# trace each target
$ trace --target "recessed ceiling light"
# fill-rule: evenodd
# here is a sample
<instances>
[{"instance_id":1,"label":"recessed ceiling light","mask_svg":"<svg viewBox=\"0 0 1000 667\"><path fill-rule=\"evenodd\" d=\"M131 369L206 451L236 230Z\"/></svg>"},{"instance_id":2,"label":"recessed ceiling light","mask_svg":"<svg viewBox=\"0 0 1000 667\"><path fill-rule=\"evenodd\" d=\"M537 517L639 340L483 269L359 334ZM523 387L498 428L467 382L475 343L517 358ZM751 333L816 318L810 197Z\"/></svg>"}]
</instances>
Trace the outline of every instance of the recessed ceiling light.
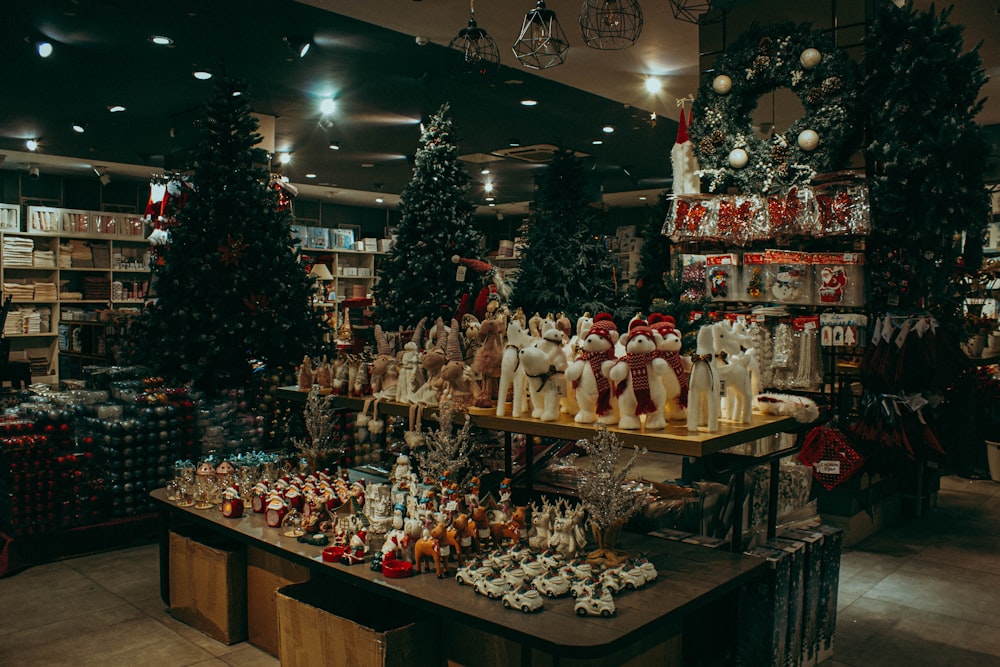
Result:
<instances>
[{"instance_id":1,"label":"recessed ceiling light","mask_svg":"<svg viewBox=\"0 0 1000 667\"><path fill-rule=\"evenodd\" d=\"M365 162L367 163L362 163L359 165L363 168L370 168L374 167L374 164L369 162Z\"/></svg>"},{"instance_id":2,"label":"recessed ceiling light","mask_svg":"<svg viewBox=\"0 0 1000 667\"><path fill-rule=\"evenodd\" d=\"M603 140L600 139L596 139L592 141L592 145L603 145Z\"/></svg>"},{"instance_id":3,"label":"recessed ceiling light","mask_svg":"<svg viewBox=\"0 0 1000 667\"><path fill-rule=\"evenodd\" d=\"M647 199L647 197L643 195L642 195L637 198L641 201L646 201Z\"/></svg>"},{"instance_id":4,"label":"recessed ceiling light","mask_svg":"<svg viewBox=\"0 0 1000 667\"><path fill-rule=\"evenodd\" d=\"M307 173L306 175L305 173L305 178L309 179L313 179L317 178L317 174L313 173Z\"/></svg>"},{"instance_id":5,"label":"recessed ceiling light","mask_svg":"<svg viewBox=\"0 0 1000 667\"><path fill-rule=\"evenodd\" d=\"M114 104L107 107L108 111L112 113L120 113L126 111L126 106L118 104Z\"/></svg>"},{"instance_id":6,"label":"recessed ceiling light","mask_svg":"<svg viewBox=\"0 0 1000 667\"><path fill-rule=\"evenodd\" d=\"M483 168L480 173L483 175L488 175L491 173L489 168Z\"/></svg>"},{"instance_id":7,"label":"recessed ceiling light","mask_svg":"<svg viewBox=\"0 0 1000 667\"><path fill-rule=\"evenodd\" d=\"M340 142L336 140L331 140L329 143L329 148L332 150L340 150Z\"/></svg>"},{"instance_id":8,"label":"recessed ceiling light","mask_svg":"<svg viewBox=\"0 0 1000 667\"><path fill-rule=\"evenodd\" d=\"M538 104L537 100L531 99L522 99L519 103L523 106L532 107L537 105Z\"/></svg>"},{"instance_id":9,"label":"recessed ceiling light","mask_svg":"<svg viewBox=\"0 0 1000 667\"><path fill-rule=\"evenodd\" d=\"M494 207L496 206L495 202L489 202L487 206Z\"/></svg>"},{"instance_id":10,"label":"recessed ceiling light","mask_svg":"<svg viewBox=\"0 0 1000 667\"><path fill-rule=\"evenodd\" d=\"M292 158L291 153L287 152L280 152L277 157L280 164L286 164L290 163Z\"/></svg>"},{"instance_id":11,"label":"recessed ceiling light","mask_svg":"<svg viewBox=\"0 0 1000 667\"><path fill-rule=\"evenodd\" d=\"M657 77L649 76L645 78L644 86L647 92L651 94L656 94L660 92L662 88L662 81Z\"/></svg>"},{"instance_id":12,"label":"recessed ceiling light","mask_svg":"<svg viewBox=\"0 0 1000 667\"><path fill-rule=\"evenodd\" d=\"M320 109L322 114L327 115L331 114L335 111L336 107L336 103L333 98L327 97L322 100L320 105Z\"/></svg>"},{"instance_id":13,"label":"recessed ceiling light","mask_svg":"<svg viewBox=\"0 0 1000 667\"><path fill-rule=\"evenodd\" d=\"M375 198L375 202L380 204L384 202L384 198L380 197Z\"/></svg>"},{"instance_id":14,"label":"recessed ceiling light","mask_svg":"<svg viewBox=\"0 0 1000 667\"><path fill-rule=\"evenodd\" d=\"M35 43L35 48L38 55L42 58L47 58L51 56L54 50L53 45L49 42L45 40L40 40Z\"/></svg>"},{"instance_id":15,"label":"recessed ceiling light","mask_svg":"<svg viewBox=\"0 0 1000 667\"><path fill-rule=\"evenodd\" d=\"M491 202L495 201L495 197L490 196L485 198L485 201L490 202Z\"/></svg>"},{"instance_id":16,"label":"recessed ceiling light","mask_svg":"<svg viewBox=\"0 0 1000 667\"><path fill-rule=\"evenodd\" d=\"M492 182L488 182L484 184L484 188L485 192L489 193L493 191L494 187Z\"/></svg>"},{"instance_id":17,"label":"recessed ceiling light","mask_svg":"<svg viewBox=\"0 0 1000 667\"><path fill-rule=\"evenodd\" d=\"M521 145L519 140L515 139L511 139L509 142L509 147L518 147Z\"/></svg>"},{"instance_id":18,"label":"recessed ceiling light","mask_svg":"<svg viewBox=\"0 0 1000 667\"><path fill-rule=\"evenodd\" d=\"M73 131L81 134L86 132L86 127L83 123L73 122L71 125Z\"/></svg>"},{"instance_id":19,"label":"recessed ceiling light","mask_svg":"<svg viewBox=\"0 0 1000 667\"><path fill-rule=\"evenodd\" d=\"M32 138L25 141L25 145L28 150L33 152L38 150L39 144L37 139Z\"/></svg>"},{"instance_id":20,"label":"recessed ceiling light","mask_svg":"<svg viewBox=\"0 0 1000 667\"><path fill-rule=\"evenodd\" d=\"M602 128L602 132L609 134L614 133L615 129L612 125L608 124L610 125L604 125Z\"/></svg>"},{"instance_id":21,"label":"recessed ceiling light","mask_svg":"<svg viewBox=\"0 0 1000 667\"><path fill-rule=\"evenodd\" d=\"M149 37L149 41L155 45L162 46L171 46L174 44L174 40L168 36L160 35L153 35Z\"/></svg>"},{"instance_id":22,"label":"recessed ceiling light","mask_svg":"<svg viewBox=\"0 0 1000 667\"><path fill-rule=\"evenodd\" d=\"M196 70L191 73L196 79L201 80L208 80L212 78L212 73L206 70Z\"/></svg>"}]
</instances>

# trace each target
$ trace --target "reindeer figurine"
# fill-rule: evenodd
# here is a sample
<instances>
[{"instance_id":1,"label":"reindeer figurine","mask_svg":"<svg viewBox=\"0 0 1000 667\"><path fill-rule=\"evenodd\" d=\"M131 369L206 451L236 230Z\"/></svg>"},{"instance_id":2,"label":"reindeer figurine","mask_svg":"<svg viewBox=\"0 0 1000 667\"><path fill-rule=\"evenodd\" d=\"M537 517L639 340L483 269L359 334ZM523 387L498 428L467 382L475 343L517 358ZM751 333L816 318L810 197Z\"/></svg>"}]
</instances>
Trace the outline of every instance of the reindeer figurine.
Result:
<instances>
[{"instance_id":1,"label":"reindeer figurine","mask_svg":"<svg viewBox=\"0 0 1000 667\"><path fill-rule=\"evenodd\" d=\"M549 547L549 539L552 533L553 514L555 509L553 504L546 498L543 497L541 507L537 506L534 502L531 505L531 527L527 536L528 546L534 550L543 551Z\"/></svg>"}]
</instances>

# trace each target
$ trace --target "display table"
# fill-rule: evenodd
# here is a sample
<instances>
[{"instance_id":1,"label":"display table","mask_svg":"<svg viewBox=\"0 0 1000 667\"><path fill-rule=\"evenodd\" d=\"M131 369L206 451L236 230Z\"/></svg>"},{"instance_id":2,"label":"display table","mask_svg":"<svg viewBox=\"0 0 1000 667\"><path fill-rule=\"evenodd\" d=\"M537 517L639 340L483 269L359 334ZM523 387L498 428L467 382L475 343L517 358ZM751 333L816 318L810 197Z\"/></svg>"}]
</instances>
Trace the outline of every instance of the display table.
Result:
<instances>
[{"instance_id":1,"label":"display table","mask_svg":"<svg viewBox=\"0 0 1000 667\"><path fill-rule=\"evenodd\" d=\"M638 447L664 454L710 459L717 468L734 474L734 499L737 507L742 506L745 496L744 479L741 473L748 468L769 463L771 482L769 486L767 538L775 537L778 497L780 460L797 452L801 448L802 425L790 417L753 412L750 424L739 424L720 418L718 432L712 433L703 427L696 433L690 433L684 424L672 423L660 431L626 430L610 426L609 431L616 433L626 447ZM596 426L575 423L569 415L562 414L557 422L545 422L529 417L496 416L494 410L486 414L468 413L473 426L489 430L501 431L505 434L506 456L505 473L509 478L512 474L510 433L515 433L568 440L576 440L593 436ZM798 429L800 436L792 447L771 446L751 456L725 452L735 446ZM304 403L310 393L293 385L276 389L276 398L295 403ZM379 414L394 416L409 416L412 405L390 401L378 401ZM335 406L361 411L370 399L340 396L330 396ZM731 547L734 552L743 552L743 521L735 521ZM423 419L438 420L437 408L423 411ZM454 413L453 421L463 423L467 413ZM531 466L526 469L526 484L531 488Z\"/></svg>"},{"instance_id":2,"label":"display table","mask_svg":"<svg viewBox=\"0 0 1000 667\"><path fill-rule=\"evenodd\" d=\"M647 640L653 636L665 639L678 635L686 617L727 596L735 595L741 586L764 572L764 561L738 554L649 537L622 534L622 546L637 554L642 552L656 567L660 576L653 585L616 596L617 615L610 619L575 616L572 597L546 601L541 613L524 614L474 593L471 587L460 586L451 578L440 580L430 573L403 579L387 579L379 572L372 572L367 562L354 566L322 563L320 548L299 543L296 539L281 536L279 529L266 527L262 514L250 514L238 519L226 519L217 509L203 510L179 507L167 500L163 488L150 493L162 513L162 537L160 555L161 596L169 606L169 553L167 537L171 525L191 522L312 569L313 576L356 587L360 593L372 596L371 604L403 604L444 621L458 622L513 641L522 646L522 663L529 663L532 649L541 650L555 657L600 657ZM717 627L719 637L735 636L736 627Z\"/></svg>"}]
</instances>

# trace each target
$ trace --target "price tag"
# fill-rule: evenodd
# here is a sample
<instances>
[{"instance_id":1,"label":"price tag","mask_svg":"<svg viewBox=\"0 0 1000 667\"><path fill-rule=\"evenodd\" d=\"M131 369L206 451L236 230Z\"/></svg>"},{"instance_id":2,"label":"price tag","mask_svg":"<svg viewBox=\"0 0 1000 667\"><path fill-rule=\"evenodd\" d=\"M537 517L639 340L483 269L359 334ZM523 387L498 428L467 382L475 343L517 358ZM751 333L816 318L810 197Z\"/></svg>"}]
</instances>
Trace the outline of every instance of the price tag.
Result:
<instances>
[{"instance_id":1,"label":"price tag","mask_svg":"<svg viewBox=\"0 0 1000 667\"><path fill-rule=\"evenodd\" d=\"M452 500L446 504L445 509L447 511L453 512L458 510L458 506L457 501Z\"/></svg>"},{"instance_id":2,"label":"price tag","mask_svg":"<svg viewBox=\"0 0 1000 667\"><path fill-rule=\"evenodd\" d=\"M456 281L460 282L464 282L466 277L467 269L466 265L458 265L456 273Z\"/></svg>"},{"instance_id":3,"label":"price tag","mask_svg":"<svg viewBox=\"0 0 1000 667\"><path fill-rule=\"evenodd\" d=\"M814 467L817 473L835 475L840 475L840 461L828 460L818 461Z\"/></svg>"}]
</instances>

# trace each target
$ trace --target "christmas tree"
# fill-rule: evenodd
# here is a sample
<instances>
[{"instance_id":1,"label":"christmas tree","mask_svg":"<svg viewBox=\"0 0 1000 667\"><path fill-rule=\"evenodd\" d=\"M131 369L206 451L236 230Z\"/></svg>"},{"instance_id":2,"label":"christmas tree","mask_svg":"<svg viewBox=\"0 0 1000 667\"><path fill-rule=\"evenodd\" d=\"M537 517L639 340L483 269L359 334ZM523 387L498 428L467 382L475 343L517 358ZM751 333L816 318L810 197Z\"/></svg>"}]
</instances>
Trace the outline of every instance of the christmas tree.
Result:
<instances>
[{"instance_id":1,"label":"christmas tree","mask_svg":"<svg viewBox=\"0 0 1000 667\"><path fill-rule=\"evenodd\" d=\"M453 256L476 259L481 253L481 233L472 226L473 205L465 199L470 179L458 160L458 148L447 103L423 126L412 179L403 190L400 199L401 218L396 246L383 261L374 291L379 322L386 329L409 326L426 316L432 321L440 316L450 320L459 304L462 295L469 291L468 281L458 281Z\"/></svg>"},{"instance_id":2,"label":"christmas tree","mask_svg":"<svg viewBox=\"0 0 1000 667\"><path fill-rule=\"evenodd\" d=\"M989 150L981 128L973 121L984 103L978 96L986 78L977 49L963 54L962 27L948 23L949 9L939 14L884 3L866 39L866 63L869 72L864 93L872 136L867 151L871 182L871 211L873 231L868 258L875 310L931 311L950 329L961 325L962 276L981 266L981 237L990 206L983 182ZM956 240L965 231L967 240L963 247Z\"/></svg>"},{"instance_id":3,"label":"christmas tree","mask_svg":"<svg viewBox=\"0 0 1000 667\"><path fill-rule=\"evenodd\" d=\"M595 312L612 310L616 295L616 263L604 240L596 234L603 213L592 205L586 190L586 173L580 159L568 150L558 150L554 156L540 184L534 220L527 225L527 237L512 298L513 305L522 307L525 312L555 313L563 312L573 317L587 311Z\"/></svg>"},{"instance_id":4,"label":"christmas tree","mask_svg":"<svg viewBox=\"0 0 1000 667\"><path fill-rule=\"evenodd\" d=\"M193 381L195 386L211 392L244 384L262 362L274 368L295 363L321 343L321 322L310 306L312 284L296 257L289 226L290 212L279 204L279 192L270 186L264 150L254 148L261 140L256 119L250 115L250 101L242 82L220 78L212 101L206 105L198 125L202 137L194 152L188 199L168 228L169 240L154 271L157 300L144 314L143 333L148 346L155 349L147 356L161 375L175 381Z\"/></svg>"},{"instance_id":5,"label":"christmas tree","mask_svg":"<svg viewBox=\"0 0 1000 667\"><path fill-rule=\"evenodd\" d=\"M651 310L654 302L661 302L676 296L668 291L671 271L671 240L661 232L669 204L668 195L665 191L659 195L658 205L649 211L641 233L644 240L640 250L639 264L636 270L637 277L634 289L636 302L639 309L647 313Z\"/></svg>"}]
</instances>

